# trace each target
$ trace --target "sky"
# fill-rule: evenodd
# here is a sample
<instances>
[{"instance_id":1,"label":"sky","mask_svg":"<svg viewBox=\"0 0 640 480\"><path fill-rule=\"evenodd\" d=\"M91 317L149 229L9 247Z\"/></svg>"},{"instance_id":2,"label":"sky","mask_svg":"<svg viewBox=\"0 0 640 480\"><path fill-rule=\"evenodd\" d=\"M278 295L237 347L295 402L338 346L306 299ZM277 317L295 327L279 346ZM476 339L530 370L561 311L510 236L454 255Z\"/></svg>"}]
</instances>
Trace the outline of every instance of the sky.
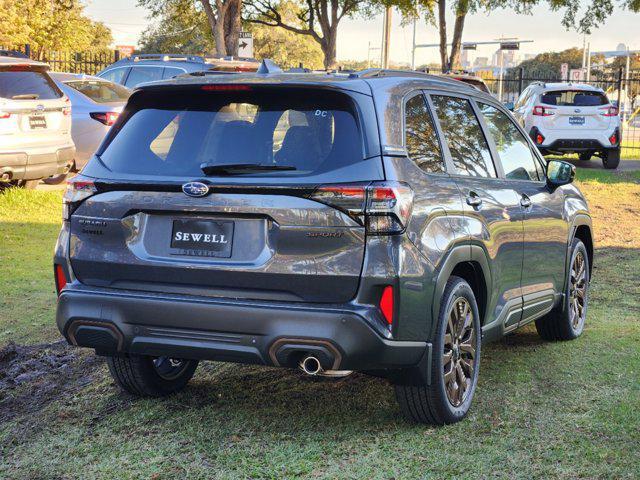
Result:
<instances>
[{"instance_id":1,"label":"sky","mask_svg":"<svg viewBox=\"0 0 640 480\"><path fill-rule=\"evenodd\" d=\"M502 37L518 37L522 40L533 40L533 43L521 43L521 54L561 50L572 47L582 47L582 35L564 29L561 24L562 13L551 13L545 5L534 8L532 15L519 15L507 10L495 10L491 14L477 13L467 16L462 41L471 42L489 41ZM102 21L112 29L115 45L136 45L141 33L149 23L146 10L130 0L86 0L86 14L93 19ZM369 46L373 49L380 46L382 27L382 16L364 19L360 18L343 20L340 24L338 42L338 60L366 60ZM632 49L640 49L640 36L639 31L640 15L616 8L615 13L607 19L606 23L587 37L592 51L613 50L622 42ZM390 50L391 62L411 62L412 25L402 26L400 14L394 10ZM436 28L419 21L416 32L416 43L438 43L438 33ZM416 50L416 65L440 61L437 48ZM490 57L497 47L479 46L476 55ZM370 50L371 58L379 58L380 50ZM452 28L454 19L451 14L447 25Z\"/></svg>"}]
</instances>

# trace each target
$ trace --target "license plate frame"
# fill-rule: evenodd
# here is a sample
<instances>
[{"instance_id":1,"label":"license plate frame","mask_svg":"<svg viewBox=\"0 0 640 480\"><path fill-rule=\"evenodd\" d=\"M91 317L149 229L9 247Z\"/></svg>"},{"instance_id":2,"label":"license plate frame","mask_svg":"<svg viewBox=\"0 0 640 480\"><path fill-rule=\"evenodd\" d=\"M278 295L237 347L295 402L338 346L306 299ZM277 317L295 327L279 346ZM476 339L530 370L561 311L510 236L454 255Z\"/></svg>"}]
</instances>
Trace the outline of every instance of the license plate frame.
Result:
<instances>
[{"instance_id":1,"label":"license plate frame","mask_svg":"<svg viewBox=\"0 0 640 480\"><path fill-rule=\"evenodd\" d=\"M44 115L30 115L28 121L29 119L29 125L31 130L43 129L47 129L47 123L46 116Z\"/></svg>"},{"instance_id":2,"label":"license plate frame","mask_svg":"<svg viewBox=\"0 0 640 480\"><path fill-rule=\"evenodd\" d=\"M585 123L585 117L583 116L570 116L569 119L569 124L573 126L583 126Z\"/></svg>"},{"instance_id":3,"label":"license plate frame","mask_svg":"<svg viewBox=\"0 0 640 480\"><path fill-rule=\"evenodd\" d=\"M172 224L171 237L169 246L171 255L181 255L203 257L230 258L232 254L235 225L235 221L225 220L193 219L173 219Z\"/></svg>"}]
</instances>

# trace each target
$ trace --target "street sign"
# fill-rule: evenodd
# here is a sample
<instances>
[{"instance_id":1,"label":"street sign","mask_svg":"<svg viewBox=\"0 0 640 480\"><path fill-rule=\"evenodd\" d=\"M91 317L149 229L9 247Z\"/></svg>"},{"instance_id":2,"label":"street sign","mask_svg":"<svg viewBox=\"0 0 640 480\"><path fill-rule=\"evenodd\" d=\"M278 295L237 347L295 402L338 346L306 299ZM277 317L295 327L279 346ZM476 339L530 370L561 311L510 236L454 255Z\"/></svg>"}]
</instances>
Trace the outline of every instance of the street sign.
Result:
<instances>
[{"instance_id":1,"label":"street sign","mask_svg":"<svg viewBox=\"0 0 640 480\"><path fill-rule=\"evenodd\" d=\"M571 69L569 72L569 81L572 82L580 82L584 81L584 74L585 74L584 70L580 68L581 69Z\"/></svg>"},{"instance_id":2,"label":"street sign","mask_svg":"<svg viewBox=\"0 0 640 480\"><path fill-rule=\"evenodd\" d=\"M254 54L253 45L253 40L252 33L248 32L240 32L239 38L238 49L238 56L241 57L253 58Z\"/></svg>"},{"instance_id":3,"label":"street sign","mask_svg":"<svg viewBox=\"0 0 640 480\"><path fill-rule=\"evenodd\" d=\"M121 57L129 57L134 53L135 47L131 45L117 45L116 48L120 53Z\"/></svg>"},{"instance_id":4,"label":"street sign","mask_svg":"<svg viewBox=\"0 0 640 480\"><path fill-rule=\"evenodd\" d=\"M475 43L463 43L462 45L462 49L465 50L476 50L477 48L477 44Z\"/></svg>"},{"instance_id":5,"label":"street sign","mask_svg":"<svg viewBox=\"0 0 640 480\"><path fill-rule=\"evenodd\" d=\"M500 49L503 50L519 50L519 42L501 42L500 45Z\"/></svg>"},{"instance_id":6,"label":"street sign","mask_svg":"<svg viewBox=\"0 0 640 480\"><path fill-rule=\"evenodd\" d=\"M569 67L568 63L562 63L560 68L560 72L562 81L568 81Z\"/></svg>"}]
</instances>

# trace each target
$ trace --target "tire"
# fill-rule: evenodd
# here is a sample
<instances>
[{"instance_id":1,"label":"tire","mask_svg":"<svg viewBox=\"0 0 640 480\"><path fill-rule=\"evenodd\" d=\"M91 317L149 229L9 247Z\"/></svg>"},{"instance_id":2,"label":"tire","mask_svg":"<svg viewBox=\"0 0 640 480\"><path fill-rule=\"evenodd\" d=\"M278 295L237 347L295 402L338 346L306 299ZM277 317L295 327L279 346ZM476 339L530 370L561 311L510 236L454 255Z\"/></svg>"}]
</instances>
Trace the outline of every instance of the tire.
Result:
<instances>
[{"instance_id":1,"label":"tire","mask_svg":"<svg viewBox=\"0 0 640 480\"><path fill-rule=\"evenodd\" d=\"M48 185L58 185L64 182L67 178L69 174L67 173L65 174L61 174L53 176L43 179L43 183L47 184Z\"/></svg>"},{"instance_id":2,"label":"tire","mask_svg":"<svg viewBox=\"0 0 640 480\"><path fill-rule=\"evenodd\" d=\"M108 357L107 361L110 373L121 389L131 394L142 397L159 397L166 396L183 389L192 377L199 362L195 360L182 360L165 357L156 357L131 355L127 357ZM181 362L180 367L171 367L172 362ZM167 362L168 368L162 368L163 362Z\"/></svg>"},{"instance_id":3,"label":"tire","mask_svg":"<svg viewBox=\"0 0 640 480\"><path fill-rule=\"evenodd\" d=\"M30 190L36 189L40 181L40 179L35 179L37 180L23 180L19 181L15 184L18 188L22 188Z\"/></svg>"},{"instance_id":4,"label":"tire","mask_svg":"<svg viewBox=\"0 0 640 480\"><path fill-rule=\"evenodd\" d=\"M537 331L541 338L550 341L558 341L571 340L580 336L583 331L588 308L590 274L588 254L583 242L575 238L572 243L569 271L567 275L565 295L562 304L547 315L536 320L535 324ZM574 274L574 267L581 261L577 258L582 258L582 267L580 272ZM584 289L577 288L584 284ZM574 277L578 277L574 283Z\"/></svg>"},{"instance_id":5,"label":"tire","mask_svg":"<svg viewBox=\"0 0 640 480\"><path fill-rule=\"evenodd\" d=\"M604 154L602 159L603 165L605 169L615 169L619 166L621 152L619 147L615 149L610 149L603 152Z\"/></svg>"},{"instance_id":6,"label":"tire","mask_svg":"<svg viewBox=\"0 0 640 480\"><path fill-rule=\"evenodd\" d=\"M448 281L443 294L435 332L432 342L433 348L430 365L425 368L430 368L430 385L420 379L428 377L424 375L394 385L396 398L405 417L414 422L435 425L451 424L462 420L468 413L477 384L480 362L481 342L480 317L474 293L468 283L460 277L452 276ZM450 330L455 332L458 325L462 325L461 343L450 339ZM458 368L466 379L466 388L462 392L458 384L461 379ZM457 307L463 307L471 316L456 316ZM467 318L468 322L456 323L455 318ZM454 383L458 386L457 392L453 389ZM463 344L466 348L457 348Z\"/></svg>"},{"instance_id":7,"label":"tire","mask_svg":"<svg viewBox=\"0 0 640 480\"><path fill-rule=\"evenodd\" d=\"M583 152L579 154L579 160L582 161L588 161L592 158L593 154L593 152Z\"/></svg>"}]
</instances>

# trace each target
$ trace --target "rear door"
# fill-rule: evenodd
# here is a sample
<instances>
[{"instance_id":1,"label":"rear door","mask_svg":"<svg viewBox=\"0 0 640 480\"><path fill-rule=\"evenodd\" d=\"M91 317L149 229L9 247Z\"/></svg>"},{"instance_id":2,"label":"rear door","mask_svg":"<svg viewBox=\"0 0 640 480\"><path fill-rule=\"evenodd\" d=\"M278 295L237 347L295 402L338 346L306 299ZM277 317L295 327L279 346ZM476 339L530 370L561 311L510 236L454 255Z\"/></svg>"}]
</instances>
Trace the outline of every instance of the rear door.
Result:
<instances>
[{"instance_id":1,"label":"rear door","mask_svg":"<svg viewBox=\"0 0 640 480\"><path fill-rule=\"evenodd\" d=\"M541 103L550 114L543 117L543 127L550 129L577 132L581 134L591 130L605 130L609 129L612 117L603 115L610 103L604 94L596 91L576 90L556 90L544 92L541 96Z\"/></svg>"},{"instance_id":2,"label":"rear door","mask_svg":"<svg viewBox=\"0 0 640 480\"><path fill-rule=\"evenodd\" d=\"M64 137L70 135L70 104L63 94L46 72L46 67L23 65L0 66L0 111L4 113L0 119L0 132L3 149L22 151L42 147L47 147L66 142Z\"/></svg>"},{"instance_id":3,"label":"rear door","mask_svg":"<svg viewBox=\"0 0 640 480\"><path fill-rule=\"evenodd\" d=\"M328 91L240 87L235 92L225 89L173 94L140 92L134 94L123 116L124 125L115 124L118 132L82 172L95 178L103 192L87 199L71 217L71 264L79 280L88 285L140 290L238 298L337 303L352 299L357 289L364 255L365 235L363 224L347 213L307 198L318 185L383 180L380 156L370 157L364 146L361 120L351 96ZM270 168L287 167L292 169L205 175L200 165L249 164ZM359 95L358 102L372 102L369 96Z\"/></svg>"}]
</instances>

